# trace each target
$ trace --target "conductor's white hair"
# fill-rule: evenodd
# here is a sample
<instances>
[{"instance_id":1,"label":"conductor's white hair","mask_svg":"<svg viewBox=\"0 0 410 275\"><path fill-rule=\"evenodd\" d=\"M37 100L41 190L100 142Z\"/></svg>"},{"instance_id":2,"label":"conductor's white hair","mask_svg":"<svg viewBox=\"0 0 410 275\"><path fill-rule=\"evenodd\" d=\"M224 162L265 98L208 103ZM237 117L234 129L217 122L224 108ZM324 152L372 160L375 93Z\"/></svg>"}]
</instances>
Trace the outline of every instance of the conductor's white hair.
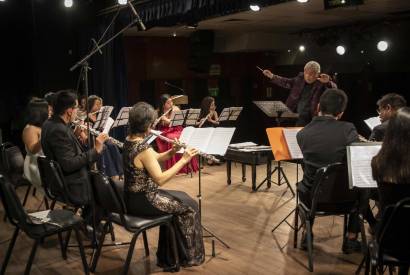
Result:
<instances>
[{"instance_id":1,"label":"conductor's white hair","mask_svg":"<svg viewBox=\"0 0 410 275\"><path fill-rule=\"evenodd\" d=\"M314 61L309 61L309 63L308 61L304 67L304 70L309 70L310 72L310 70L314 71L318 73L320 73L321 70L320 65L318 62Z\"/></svg>"}]
</instances>

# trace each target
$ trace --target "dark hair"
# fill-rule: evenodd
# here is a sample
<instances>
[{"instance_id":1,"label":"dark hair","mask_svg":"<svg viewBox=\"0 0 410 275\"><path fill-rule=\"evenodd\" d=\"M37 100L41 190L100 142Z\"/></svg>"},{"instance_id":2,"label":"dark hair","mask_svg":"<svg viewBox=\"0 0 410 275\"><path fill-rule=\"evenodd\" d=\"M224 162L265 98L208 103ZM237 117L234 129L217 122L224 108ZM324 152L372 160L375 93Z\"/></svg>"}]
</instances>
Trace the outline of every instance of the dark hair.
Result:
<instances>
[{"instance_id":1,"label":"dark hair","mask_svg":"<svg viewBox=\"0 0 410 275\"><path fill-rule=\"evenodd\" d=\"M373 178L378 182L390 182L401 184L405 183L410 184L410 107L402 107L393 115L388 124L381 149L377 155L373 158L371 163Z\"/></svg>"},{"instance_id":2,"label":"dark hair","mask_svg":"<svg viewBox=\"0 0 410 275\"><path fill-rule=\"evenodd\" d=\"M101 104L103 104L103 101L101 97L94 95L90 95L87 100L88 111L89 113L92 109L92 108L97 100L101 101Z\"/></svg>"},{"instance_id":3,"label":"dark hair","mask_svg":"<svg viewBox=\"0 0 410 275\"><path fill-rule=\"evenodd\" d=\"M203 99L201 102L201 108L200 112L199 119L206 117L209 114L210 110L211 103L215 101L214 97L208 96L204 98Z\"/></svg>"},{"instance_id":4,"label":"dark hair","mask_svg":"<svg viewBox=\"0 0 410 275\"><path fill-rule=\"evenodd\" d=\"M153 107L149 104L145 102L139 102L136 104L130 109L129 114L129 133L132 134L138 134L145 133L150 125L154 122L157 117L156 112Z\"/></svg>"},{"instance_id":5,"label":"dark hair","mask_svg":"<svg viewBox=\"0 0 410 275\"><path fill-rule=\"evenodd\" d=\"M39 127L41 127L43 123L47 120L48 116L48 104L46 100L38 98L34 98L28 103L26 111L26 123L32 125Z\"/></svg>"},{"instance_id":6,"label":"dark hair","mask_svg":"<svg viewBox=\"0 0 410 275\"><path fill-rule=\"evenodd\" d=\"M336 116L344 111L346 108L348 100L347 96L343 90L337 89L328 89L321 95L320 100L320 111L322 114L326 114Z\"/></svg>"},{"instance_id":7,"label":"dark hair","mask_svg":"<svg viewBox=\"0 0 410 275\"><path fill-rule=\"evenodd\" d=\"M75 106L77 98L76 94L74 90L62 90L58 92L57 91L54 104L53 109L54 107L54 114L59 116L63 114L66 110Z\"/></svg>"},{"instance_id":8,"label":"dark hair","mask_svg":"<svg viewBox=\"0 0 410 275\"><path fill-rule=\"evenodd\" d=\"M382 98L377 101L377 106L378 104L379 108L384 108L388 105L389 105L395 110L396 110L402 107L405 107L407 104L406 100L401 95L394 93L389 93L385 95Z\"/></svg>"},{"instance_id":9,"label":"dark hair","mask_svg":"<svg viewBox=\"0 0 410 275\"><path fill-rule=\"evenodd\" d=\"M164 112L164 107L165 103L172 97L168 94L161 94L159 100L158 105L159 115L162 115Z\"/></svg>"},{"instance_id":10,"label":"dark hair","mask_svg":"<svg viewBox=\"0 0 410 275\"><path fill-rule=\"evenodd\" d=\"M56 96L56 93L52 92L48 92L50 93L46 93L44 96L44 99L47 101L48 105L53 106Z\"/></svg>"}]
</instances>

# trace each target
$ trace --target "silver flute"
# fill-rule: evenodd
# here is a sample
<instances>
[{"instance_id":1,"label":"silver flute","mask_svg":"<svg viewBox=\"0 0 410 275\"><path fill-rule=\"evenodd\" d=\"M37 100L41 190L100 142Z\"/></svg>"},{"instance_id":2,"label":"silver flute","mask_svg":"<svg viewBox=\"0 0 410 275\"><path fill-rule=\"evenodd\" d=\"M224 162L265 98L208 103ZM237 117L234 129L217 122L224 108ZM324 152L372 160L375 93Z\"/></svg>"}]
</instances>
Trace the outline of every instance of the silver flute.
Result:
<instances>
[{"instance_id":1,"label":"silver flute","mask_svg":"<svg viewBox=\"0 0 410 275\"><path fill-rule=\"evenodd\" d=\"M179 143L174 140L171 139L161 135L151 130L150 133L150 134L154 135L168 143L174 144L180 146L185 149L187 149L188 146L187 145L183 143ZM220 162L215 156L201 152L200 150L198 154L198 155L208 160L212 161L216 163L220 163Z\"/></svg>"},{"instance_id":2,"label":"silver flute","mask_svg":"<svg viewBox=\"0 0 410 275\"><path fill-rule=\"evenodd\" d=\"M80 123L82 122L78 121L74 121L72 122L76 127L80 127L82 129L91 131L90 132L90 134L94 135L92 136L97 136L101 134L101 132L90 127L89 129L86 125ZM108 137L108 140L112 142L112 143L116 145L120 148L123 148L124 144L124 143L119 141L116 139L112 137Z\"/></svg>"}]
</instances>

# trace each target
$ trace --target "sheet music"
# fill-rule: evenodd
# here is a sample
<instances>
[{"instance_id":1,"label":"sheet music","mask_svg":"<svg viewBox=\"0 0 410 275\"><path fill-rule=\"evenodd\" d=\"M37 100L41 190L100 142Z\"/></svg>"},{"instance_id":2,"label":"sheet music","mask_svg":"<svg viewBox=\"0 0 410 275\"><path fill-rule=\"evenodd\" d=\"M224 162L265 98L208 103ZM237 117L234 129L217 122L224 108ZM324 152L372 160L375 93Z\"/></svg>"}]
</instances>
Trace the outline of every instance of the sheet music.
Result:
<instances>
[{"instance_id":1,"label":"sheet music","mask_svg":"<svg viewBox=\"0 0 410 275\"><path fill-rule=\"evenodd\" d=\"M187 113L185 121L185 126L196 126L200 113L200 109L186 109Z\"/></svg>"},{"instance_id":2,"label":"sheet music","mask_svg":"<svg viewBox=\"0 0 410 275\"><path fill-rule=\"evenodd\" d=\"M236 128L226 128L222 127L216 128L203 128L185 127L181 134L180 140L189 146L197 149L205 153L209 154L213 154L224 155L230 142L234 132Z\"/></svg>"},{"instance_id":3,"label":"sheet music","mask_svg":"<svg viewBox=\"0 0 410 275\"><path fill-rule=\"evenodd\" d=\"M230 108L224 108L220 114L219 117L218 122L219 120L219 122L228 120L230 113Z\"/></svg>"},{"instance_id":4,"label":"sheet music","mask_svg":"<svg viewBox=\"0 0 410 275\"><path fill-rule=\"evenodd\" d=\"M184 115L184 112L180 110L174 110L170 118L171 122L170 121L169 127L182 126L184 122L186 111Z\"/></svg>"},{"instance_id":5,"label":"sheet music","mask_svg":"<svg viewBox=\"0 0 410 275\"><path fill-rule=\"evenodd\" d=\"M303 155L299 146L297 142L296 134L302 129L298 129L284 128L283 131L284 136L286 141L289 152L292 159L303 159Z\"/></svg>"},{"instance_id":6,"label":"sheet music","mask_svg":"<svg viewBox=\"0 0 410 275\"><path fill-rule=\"evenodd\" d=\"M32 213L28 213L28 215L34 224L41 224L46 223L50 221L50 218L48 217L51 210L43 210L45 211L41 211Z\"/></svg>"},{"instance_id":7,"label":"sheet music","mask_svg":"<svg viewBox=\"0 0 410 275\"><path fill-rule=\"evenodd\" d=\"M108 118L112 112L114 108L113 106L102 106L100 110L98 111L95 123L94 122L93 128L98 130L104 128Z\"/></svg>"},{"instance_id":8,"label":"sheet music","mask_svg":"<svg viewBox=\"0 0 410 275\"><path fill-rule=\"evenodd\" d=\"M258 145L260 146L256 146L243 148L238 149L238 151L247 152L264 151L270 151L273 149L269 146L263 145Z\"/></svg>"},{"instance_id":9,"label":"sheet music","mask_svg":"<svg viewBox=\"0 0 410 275\"><path fill-rule=\"evenodd\" d=\"M240 143L230 144L229 147L235 149L248 147L253 146L257 146L257 144L253 142L244 142Z\"/></svg>"},{"instance_id":10,"label":"sheet music","mask_svg":"<svg viewBox=\"0 0 410 275\"><path fill-rule=\"evenodd\" d=\"M130 111L131 107L124 107L122 108L121 108L114 123L112 127L113 128L126 125L128 124L129 113L129 109Z\"/></svg>"},{"instance_id":11,"label":"sheet music","mask_svg":"<svg viewBox=\"0 0 410 275\"><path fill-rule=\"evenodd\" d=\"M372 130L377 126L381 124L381 122L380 117L376 116L377 117L371 117L365 120L364 121L368 127L369 127L371 131Z\"/></svg>"},{"instance_id":12,"label":"sheet music","mask_svg":"<svg viewBox=\"0 0 410 275\"><path fill-rule=\"evenodd\" d=\"M372 158L379 152L381 147L381 143L363 143L363 145L358 143L347 147L348 173L349 171L349 183L350 187L367 188L377 188L377 183L373 179L372 175L371 162Z\"/></svg>"},{"instance_id":13,"label":"sheet music","mask_svg":"<svg viewBox=\"0 0 410 275\"><path fill-rule=\"evenodd\" d=\"M220 127L216 128L204 128L207 129L213 130L213 131L211 138L207 147L205 153L211 154L215 154L223 156L226 152L233 135L235 130L235 128L231 128ZM199 128L197 129L201 129L203 128Z\"/></svg>"},{"instance_id":14,"label":"sheet music","mask_svg":"<svg viewBox=\"0 0 410 275\"><path fill-rule=\"evenodd\" d=\"M108 117L103 130L102 132L106 134L108 134L114 122L114 120L110 117Z\"/></svg>"},{"instance_id":15,"label":"sheet music","mask_svg":"<svg viewBox=\"0 0 410 275\"><path fill-rule=\"evenodd\" d=\"M237 120L237 118L238 118L240 114L243 109L243 107L230 107L230 113L229 120L232 121Z\"/></svg>"}]
</instances>

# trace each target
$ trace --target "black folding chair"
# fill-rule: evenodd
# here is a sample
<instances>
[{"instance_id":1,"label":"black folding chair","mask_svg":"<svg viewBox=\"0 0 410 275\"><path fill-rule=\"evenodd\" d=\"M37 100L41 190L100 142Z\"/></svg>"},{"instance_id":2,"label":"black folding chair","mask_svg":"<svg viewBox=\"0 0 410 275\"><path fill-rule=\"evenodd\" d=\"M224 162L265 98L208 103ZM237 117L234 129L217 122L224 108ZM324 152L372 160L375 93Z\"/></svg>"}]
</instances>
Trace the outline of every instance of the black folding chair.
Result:
<instances>
[{"instance_id":1,"label":"black folding chair","mask_svg":"<svg viewBox=\"0 0 410 275\"><path fill-rule=\"evenodd\" d=\"M345 244L347 228L347 217L352 211L358 207L358 193L349 189L348 176L345 164L339 163L335 163L318 169L316 173L314 183L312 189L312 200L310 206L304 203L299 200L295 216L294 235L295 245L297 244L298 222L298 217L301 217L302 222L306 224L306 237L308 253L308 267L309 271L313 272L313 250L312 227L313 220L317 216L344 215L343 240L343 244ZM362 240L363 251L366 245L366 239L364 230L364 226L362 218L359 218Z\"/></svg>"},{"instance_id":2,"label":"black folding chair","mask_svg":"<svg viewBox=\"0 0 410 275\"><path fill-rule=\"evenodd\" d=\"M31 183L23 176L24 172L24 158L22 153L20 149L16 146L9 142L7 142L0 145L0 172L4 176L8 178L11 183L15 188L15 189L26 186L27 188L23 201L23 206L26 204L31 187Z\"/></svg>"},{"instance_id":3,"label":"black folding chair","mask_svg":"<svg viewBox=\"0 0 410 275\"><path fill-rule=\"evenodd\" d=\"M102 234L98 244L97 250L93 258L93 262L91 266L91 272L95 271L105 238L105 236L109 230L109 226L111 222L121 226L133 234L122 274L127 274L135 246L136 241L140 233L143 233L144 245L147 257L149 254L149 250L145 231L154 227L163 225L167 226L171 235L172 246L176 265L171 268L172 271L179 271L179 256L177 250L174 227L173 226L173 215L169 214L165 214L161 216L149 217L138 217L126 214L125 204L124 204L122 195L113 181L99 172L92 171L91 174L96 203L107 212L105 218L106 222L104 225Z\"/></svg>"},{"instance_id":4,"label":"black folding chair","mask_svg":"<svg viewBox=\"0 0 410 275\"><path fill-rule=\"evenodd\" d=\"M43 220L37 220L27 214L16 194L14 187L6 178L0 175L0 194L7 216L10 221L16 228L14 232L1 268L0 274L4 274L19 232L21 230L27 234L27 236L35 241L30 254L25 270L25 274L29 274L39 242L46 237L54 235L58 235L60 245L63 258L66 259L67 257L63 247L62 232L74 230L76 235L85 274L89 274L89 269L86 260L81 238L78 231L83 222L82 218L73 214L72 212L64 210L50 210L47 216L47 221Z\"/></svg>"},{"instance_id":5,"label":"black folding chair","mask_svg":"<svg viewBox=\"0 0 410 275\"><path fill-rule=\"evenodd\" d=\"M367 253L355 274L359 274L364 261L366 264L365 274L369 274L369 268L371 268L371 274L376 274L377 270L379 274L384 274L384 266L389 266L389 273L392 274L392 267L397 266L399 267L399 274L408 274L410 263L410 197L401 200L397 204L388 206L383 212L382 218L374 239L369 243Z\"/></svg>"}]
</instances>

